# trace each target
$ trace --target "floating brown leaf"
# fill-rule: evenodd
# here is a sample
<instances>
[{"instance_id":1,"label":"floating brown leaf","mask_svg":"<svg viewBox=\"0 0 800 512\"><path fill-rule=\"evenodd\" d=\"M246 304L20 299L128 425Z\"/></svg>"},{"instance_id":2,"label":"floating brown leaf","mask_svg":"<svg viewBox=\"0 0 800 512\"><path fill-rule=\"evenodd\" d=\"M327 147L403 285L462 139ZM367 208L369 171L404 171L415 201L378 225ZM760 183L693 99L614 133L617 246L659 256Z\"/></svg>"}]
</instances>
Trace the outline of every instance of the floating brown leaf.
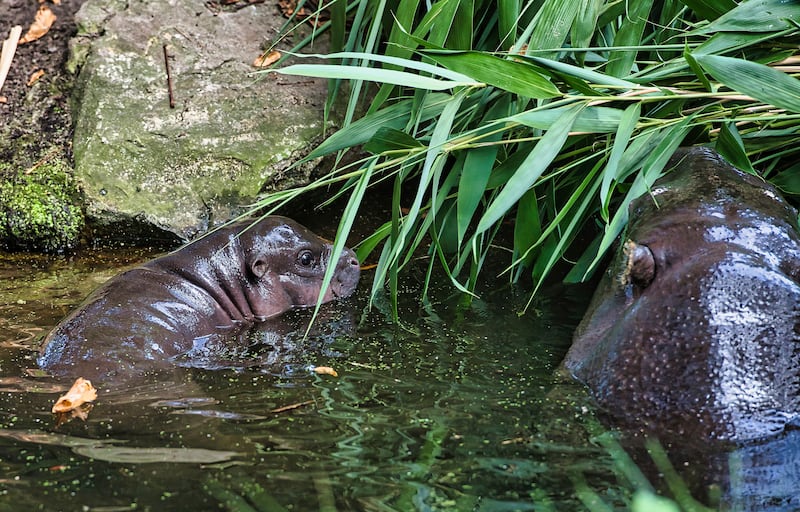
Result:
<instances>
[{"instance_id":1,"label":"floating brown leaf","mask_svg":"<svg viewBox=\"0 0 800 512\"><path fill-rule=\"evenodd\" d=\"M33 23L23 37L19 40L19 44L22 44L34 41L45 35L56 20L56 15L51 11L49 7L43 5L38 9Z\"/></svg>"},{"instance_id":2,"label":"floating brown leaf","mask_svg":"<svg viewBox=\"0 0 800 512\"><path fill-rule=\"evenodd\" d=\"M336 377L338 377L338 374L333 368L325 366L317 366L313 368L313 371L318 374L322 374L329 375Z\"/></svg>"},{"instance_id":3,"label":"floating brown leaf","mask_svg":"<svg viewBox=\"0 0 800 512\"><path fill-rule=\"evenodd\" d=\"M52 409L52 413L64 413L78 408L85 403L94 401L97 397L97 391L92 385L90 381L82 378L78 378L67 393L59 398Z\"/></svg>"},{"instance_id":4,"label":"floating brown leaf","mask_svg":"<svg viewBox=\"0 0 800 512\"><path fill-rule=\"evenodd\" d=\"M282 54L278 51L273 50L256 58L253 63L253 67L260 68L264 68L268 67L276 62L281 58Z\"/></svg>"}]
</instances>

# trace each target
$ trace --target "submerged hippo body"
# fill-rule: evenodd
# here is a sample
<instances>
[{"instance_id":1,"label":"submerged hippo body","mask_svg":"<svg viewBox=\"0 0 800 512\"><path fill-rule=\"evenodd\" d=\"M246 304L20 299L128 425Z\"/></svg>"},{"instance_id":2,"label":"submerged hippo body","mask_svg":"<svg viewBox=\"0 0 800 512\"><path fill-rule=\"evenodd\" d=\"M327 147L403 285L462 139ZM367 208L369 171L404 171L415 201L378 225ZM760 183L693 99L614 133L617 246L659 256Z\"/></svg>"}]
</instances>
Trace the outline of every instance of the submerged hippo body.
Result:
<instances>
[{"instance_id":1,"label":"submerged hippo body","mask_svg":"<svg viewBox=\"0 0 800 512\"><path fill-rule=\"evenodd\" d=\"M230 340L249 327L298 306L308 306L316 303L326 269L330 263L331 245L295 222L282 217L270 216L253 224L247 221L218 230L179 250L116 276L93 293L82 306L67 317L45 338L38 363L53 374L96 378L133 376L169 365L172 358L185 353L211 337ZM345 249L336 265L336 270L323 300L349 296L355 289L359 276L358 262L352 250Z\"/></svg>"},{"instance_id":2,"label":"submerged hippo body","mask_svg":"<svg viewBox=\"0 0 800 512\"><path fill-rule=\"evenodd\" d=\"M798 328L800 253L796 211L768 184L727 164L719 155L703 147L679 150L667 166L675 169L654 184L650 193L630 205L630 224L619 253L609 269L575 335L563 366L576 378L587 385L603 409L625 427L643 431L740 441L764 437L782 431L800 412L800 348Z\"/></svg>"}]
</instances>

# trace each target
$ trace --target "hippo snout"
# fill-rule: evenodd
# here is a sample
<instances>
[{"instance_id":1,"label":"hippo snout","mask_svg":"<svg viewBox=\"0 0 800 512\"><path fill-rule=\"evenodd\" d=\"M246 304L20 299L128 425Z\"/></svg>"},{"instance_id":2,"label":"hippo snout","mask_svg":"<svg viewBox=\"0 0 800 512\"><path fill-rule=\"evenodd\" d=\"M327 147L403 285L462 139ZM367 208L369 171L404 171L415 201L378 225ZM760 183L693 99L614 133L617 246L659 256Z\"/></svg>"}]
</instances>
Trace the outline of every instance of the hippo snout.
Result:
<instances>
[{"instance_id":1,"label":"hippo snout","mask_svg":"<svg viewBox=\"0 0 800 512\"><path fill-rule=\"evenodd\" d=\"M347 297L353 294L359 281L360 275L360 264L354 252L350 248L345 248L338 262L337 269L332 287L334 295L341 298Z\"/></svg>"}]
</instances>

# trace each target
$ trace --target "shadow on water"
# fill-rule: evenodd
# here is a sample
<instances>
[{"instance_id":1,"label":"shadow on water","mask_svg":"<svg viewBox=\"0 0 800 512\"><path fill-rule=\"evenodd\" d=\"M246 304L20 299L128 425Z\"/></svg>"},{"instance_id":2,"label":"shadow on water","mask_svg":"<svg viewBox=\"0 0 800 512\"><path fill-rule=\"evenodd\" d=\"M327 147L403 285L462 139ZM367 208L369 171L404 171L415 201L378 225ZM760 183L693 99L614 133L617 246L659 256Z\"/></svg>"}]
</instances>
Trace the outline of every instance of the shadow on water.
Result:
<instances>
[{"instance_id":1,"label":"shadow on water","mask_svg":"<svg viewBox=\"0 0 800 512\"><path fill-rule=\"evenodd\" d=\"M579 385L555 382L554 374L590 295L586 288L554 288L537 300L527 314L518 315L528 298L524 291L491 287L466 311L445 289L434 291L434 304L419 306L420 289L411 278L400 292L402 327L389 323L388 308L380 301L366 314L366 286L352 299L325 306L322 320L308 339L302 339L309 312L292 312L277 327L254 334L252 351L185 368L123 387L102 389L86 421L74 420L57 428L49 408L69 383L35 375L35 349L39 339L92 289L125 266L154 256L146 251L119 251L66 258L29 256L0 259L0 510L128 510L132 509L327 510L558 510L645 507L657 503L654 491L673 496L685 509L702 509L701 502L734 509L798 509L795 487L799 476L796 433L756 445L705 453L672 444L622 448L618 436L601 425ZM339 377L313 373L313 366L333 366Z\"/></svg>"}]
</instances>

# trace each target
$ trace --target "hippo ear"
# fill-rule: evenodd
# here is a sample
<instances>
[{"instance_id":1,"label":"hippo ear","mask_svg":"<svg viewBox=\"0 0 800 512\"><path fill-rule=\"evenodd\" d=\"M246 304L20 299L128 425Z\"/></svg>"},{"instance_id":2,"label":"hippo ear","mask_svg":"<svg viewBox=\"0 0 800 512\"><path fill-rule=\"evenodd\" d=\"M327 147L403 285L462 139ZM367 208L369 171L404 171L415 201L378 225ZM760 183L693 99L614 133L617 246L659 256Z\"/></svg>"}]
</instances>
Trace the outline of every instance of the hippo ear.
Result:
<instances>
[{"instance_id":1,"label":"hippo ear","mask_svg":"<svg viewBox=\"0 0 800 512\"><path fill-rule=\"evenodd\" d=\"M653 280L655 276L655 259L651 250L646 245L638 244L632 241L628 241L629 269L631 282L643 288L647 287Z\"/></svg>"},{"instance_id":2,"label":"hippo ear","mask_svg":"<svg viewBox=\"0 0 800 512\"><path fill-rule=\"evenodd\" d=\"M258 278L262 278L266 273L268 269L268 264L264 259L258 258L251 263L250 268L251 272Z\"/></svg>"}]
</instances>

